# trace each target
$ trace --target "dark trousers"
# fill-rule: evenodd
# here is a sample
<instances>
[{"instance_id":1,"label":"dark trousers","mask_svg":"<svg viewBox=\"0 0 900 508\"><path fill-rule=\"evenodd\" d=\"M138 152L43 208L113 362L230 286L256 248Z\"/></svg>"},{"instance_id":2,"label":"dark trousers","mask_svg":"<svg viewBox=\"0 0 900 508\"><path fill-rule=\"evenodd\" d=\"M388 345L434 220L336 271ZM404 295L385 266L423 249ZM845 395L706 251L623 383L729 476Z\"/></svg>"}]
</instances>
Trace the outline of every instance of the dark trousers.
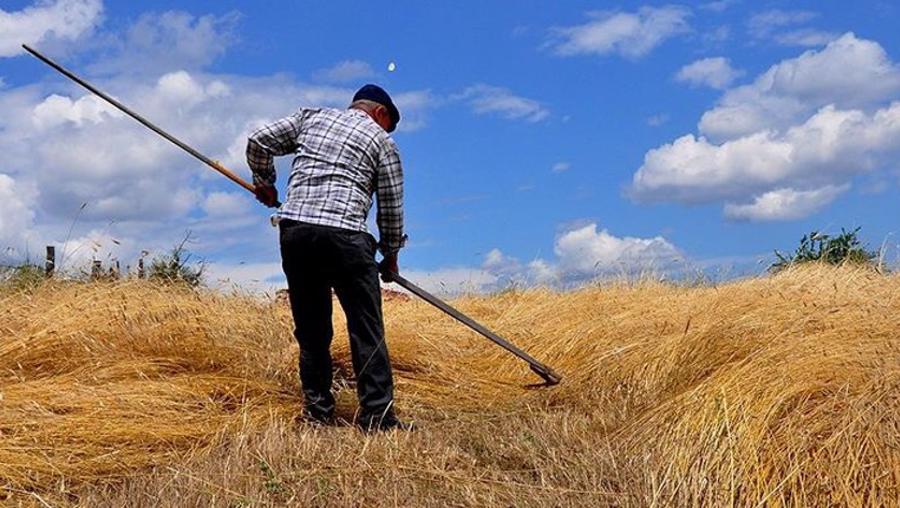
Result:
<instances>
[{"instance_id":1,"label":"dark trousers","mask_svg":"<svg viewBox=\"0 0 900 508\"><path fill-rule=\"evenodd\" d=\"M384 335L378 265L375 260L376 240L367 233L282 219L280 223L280 241L283 269L286 274L295 329L294 334L300 348L299 369L306 410L310 416L322 419L334 416L335 401L331 392L332 378L332 360L330 349L333 336L332 319L332 287L346 315L353 367L357 380L357 389L362 419L378 418L391 411L393 396L393 379Z\"/></svg>"}]
</instances>

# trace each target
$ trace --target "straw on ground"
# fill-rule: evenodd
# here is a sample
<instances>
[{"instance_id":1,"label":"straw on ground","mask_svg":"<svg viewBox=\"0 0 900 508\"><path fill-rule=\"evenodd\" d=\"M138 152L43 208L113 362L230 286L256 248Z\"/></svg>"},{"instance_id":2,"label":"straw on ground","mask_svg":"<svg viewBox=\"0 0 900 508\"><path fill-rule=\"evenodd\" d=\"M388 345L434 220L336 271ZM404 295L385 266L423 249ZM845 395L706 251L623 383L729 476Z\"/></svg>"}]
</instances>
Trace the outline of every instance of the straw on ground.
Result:
<instances>
[{"instance_id":1,"label":"straw on ground","mask_svg":"<svg viewBox=\"0 0 900 508\"><path fill-rule=\"evenodd\" d=\"M567 293L533 290L459 299L454 304L560 371L564 384L550 390L523 389L534 378L526 366L420 301L388 301L385 313L400 411L424 427L420 432L366 437L349 427L315 428L296 420L300 402L289 311L284 304L133 282L80 284L48 283L33 291L0 294L0 499L28 504L230 506L305 505L582 505L655 506L716 505L890 505L900 500L900 276L881 276L867 269L810 267L714 287L688 288L649 282L610 284ZM335 345L340 416L351 419L355 408L343 322L337 319Z\"/></svg>"}]
</instances>

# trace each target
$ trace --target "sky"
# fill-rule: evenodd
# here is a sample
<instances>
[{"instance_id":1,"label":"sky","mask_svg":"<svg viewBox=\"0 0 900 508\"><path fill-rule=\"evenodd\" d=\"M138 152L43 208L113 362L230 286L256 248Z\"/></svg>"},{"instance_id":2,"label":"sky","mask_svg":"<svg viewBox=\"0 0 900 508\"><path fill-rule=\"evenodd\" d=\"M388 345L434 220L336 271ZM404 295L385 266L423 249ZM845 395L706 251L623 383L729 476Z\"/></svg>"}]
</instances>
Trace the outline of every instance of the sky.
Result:
<instances>
[{"instance_id":1,"label":"sky","mask_svg":"<svg viewBox=\"0 0 900 508\"><path fill-rule=\"evenodd\" d=\"M704 272L722 278L764 272L775 250L793 250L804 233L860 227L864 242L897 260L900 169L900 5L889 1L829 2L723 0L697 3L518 2L320 2L31 0L0 3L0 254L0 265L41 259L44 245L57 244L63 269L78 269L94 258L133 266L141 255L153 258L192 232L188 248L208 265L208 279L215 285L270 289L283 286L276 230L269 225L268 211L246 192L21 51L22 42L34 46L245 178L251 178L243 154L248 132L303 107L345 107L358 87L371 81L387 88L404 117L394 135L404 163L408 246L400 256L401 271L427 288L447 293L536 284L566 287L604 276L650 272L675 277ZM278 160L278 185L283 191L290 171L290 156Z\"/></svg>"}]
</instances>

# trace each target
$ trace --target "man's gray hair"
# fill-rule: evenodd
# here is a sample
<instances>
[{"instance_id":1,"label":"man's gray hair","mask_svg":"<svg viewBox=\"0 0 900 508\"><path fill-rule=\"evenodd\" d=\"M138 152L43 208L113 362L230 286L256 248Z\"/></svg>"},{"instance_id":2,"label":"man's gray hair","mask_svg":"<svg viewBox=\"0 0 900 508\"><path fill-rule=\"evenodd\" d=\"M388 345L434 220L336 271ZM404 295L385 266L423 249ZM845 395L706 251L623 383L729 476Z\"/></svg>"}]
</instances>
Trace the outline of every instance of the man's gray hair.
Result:
<instances>
[{"instance_id":1,"label":"man's gray hair","mask_svg":"<svg viewBox=\"0 0 900 508\"><path fill-rule=\"evenodd\" d=\"M377 107L385 107L385 106L377 102L366 99L361 99L355 101L351 103L349 107L359 109L366 111L370 111Z\"/></svg>"}]
</instances>

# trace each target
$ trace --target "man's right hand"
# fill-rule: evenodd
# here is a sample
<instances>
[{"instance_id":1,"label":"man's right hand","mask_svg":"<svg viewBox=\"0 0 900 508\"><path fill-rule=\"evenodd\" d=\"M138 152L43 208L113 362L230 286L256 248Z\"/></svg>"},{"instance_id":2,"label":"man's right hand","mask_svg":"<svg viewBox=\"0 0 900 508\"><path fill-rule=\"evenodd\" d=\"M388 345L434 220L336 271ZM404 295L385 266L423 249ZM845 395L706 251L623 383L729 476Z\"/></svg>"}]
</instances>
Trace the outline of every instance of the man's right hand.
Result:
<instances>
[{"instance_id":1,"label":"man's right hand","mask_svg":"<svg viewBox=\"0 0 900 508\"><path fill-rule=\"evenodd\" d=\"M393 274L399 274L398 259L397 253L385 256L383 260L379 264L379 269L381 273L381 280L386 283L393 282Z\"/></svg>"},{"instance_id":2,"label":"man's right hand","mask_svg":"<svg viewBox=\"0 0 900 508\"><path fill-rule=\"evenodd\" d=\"M277 206L278 202L278 191L274 186L262 184L256 184L254 192L257 200L266 206L272 208Z\"/></svg>"}]
</instances>

